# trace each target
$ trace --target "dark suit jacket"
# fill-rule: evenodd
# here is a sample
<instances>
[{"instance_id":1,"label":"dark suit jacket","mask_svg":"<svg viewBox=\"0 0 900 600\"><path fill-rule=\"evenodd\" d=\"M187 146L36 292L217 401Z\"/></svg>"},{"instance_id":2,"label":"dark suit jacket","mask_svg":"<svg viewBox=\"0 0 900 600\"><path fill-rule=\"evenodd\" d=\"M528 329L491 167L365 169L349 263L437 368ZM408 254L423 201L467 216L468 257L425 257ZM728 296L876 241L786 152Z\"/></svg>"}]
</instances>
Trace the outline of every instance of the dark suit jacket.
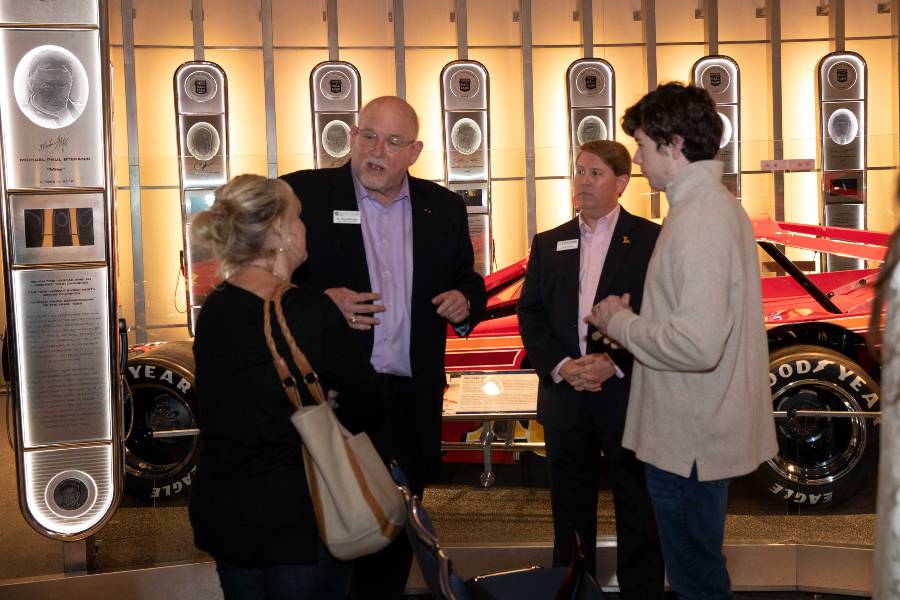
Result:
<instances>
[{"instance_id":1,"label":"dark suit jacket","mask_svg":"<svg viewBox=\"0 0 900 600\"><path fill-rule=\"evenodd\" d=\"M555 228L535 236L532 245L524 285L518 305L520 331L528 357L540 378L537 413L539 422L547 426L562 429L571 428L582 413L584 402L588 402L597 423L622 429L627 404L632 358L626 351L609 349L601 342L591 342L589 329L588 352L607 352L626 375L625 379L612 378L604 383L601 392L577 392L566 382L554 383L550 373L564 357L576 358L581 355L578 340L577 323L584 315L578 315L580 249L557 250L557 242L581 238L577 218ZM633 216L621 207L594 299L594 304L611 294L631 293L630 303L635 312L640 309L646 269L661 227L643 218Z\"/></svg>"},{"instance_id":2,"label":"dark suit jacket","mask_svg":"<svg viewBox=\"0 0 900 600\"><path fill-rule=\"evenodd\" d=\"M439 451L442 398L445 384L444 359L448 321L438 316L430 300L439 293L453 289L461 291L470 303L469 325L474 327L484 310L486 298L483 278L473 270L473 255L465 206L460 198L442 186L410 176L409 185L412 214L413 248L413 285L411 297L411 365L418 401L415 415L422 447L436 455ZM320 291L334 287L345 287L360 292L372 291L361 226L333 223L333 210L358 210L349 163L340 168L298 171L282 177L294 190L302 202L302 218L307 230L308 261L293 275L293 283ZM372 330L355 334L370 356L375 339Z\"/></svg>"}]
</instances>

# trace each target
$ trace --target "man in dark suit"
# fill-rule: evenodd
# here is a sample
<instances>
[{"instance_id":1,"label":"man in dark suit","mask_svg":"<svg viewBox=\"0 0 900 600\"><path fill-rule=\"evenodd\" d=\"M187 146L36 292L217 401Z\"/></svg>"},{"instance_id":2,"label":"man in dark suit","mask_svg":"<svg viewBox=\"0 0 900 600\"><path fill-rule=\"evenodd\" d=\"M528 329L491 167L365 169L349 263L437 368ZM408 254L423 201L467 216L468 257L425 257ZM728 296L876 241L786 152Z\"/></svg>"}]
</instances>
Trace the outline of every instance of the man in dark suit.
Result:
<instances>
[{"instance_id":1,"label":"man in dark suit","mask_svg":"<svg viewBox=\"0 0 900 600\"><path fill-rule=\"evenodd\" d=\"M360 113L358 125L350 129L351 161L342 168L298 171L282 177L303 201L302 219L306 225L309 260L294 274L294 283L323 291L336 303L368 352L382 388L372 392L386 399L382 423L365 427L383 457L397 459L414 493L422 497L427 472L439 463L442 401L445 384L444 355L448 322L459 335L466 335L478 321L486 302L483 278L473 270L473 252L465 207L460 197L434 183L409 176L407 171L422 151L416 113L408 103L398 97L382 97L371 101ZM399 598L404 589L413 554L403 534L384 552L355 561L353 590L358 598Z\"/></svg>"},{"instance_id":2,"label":"man in dark suit","mask_svg":"<svg viewBox=\"0 0 900 600\"><path fill-rule=\"evenodd\" d=\"M571 558L568 529L576 529L588 548L590 569L594 570L601 452L605 455L609 482L613 493L617 534L617 575L623 598L648 599L663 597L664 567L653 513L645 485L643 465L621 443L627 405L632 358L627 353L592 340L584 319L595 302L611 293L630 294L632 306L639 307L646 269L661 227L627 212L618 201L629 180L632 162L626 149L615 141L594 141L582 146L577 157L574 190L578 217L534 238L518 312L521 336L529 359L540 378L537 413L539 422L544 426L554 526L554 565L567 564Z\"/></svg>"}]
</instances>

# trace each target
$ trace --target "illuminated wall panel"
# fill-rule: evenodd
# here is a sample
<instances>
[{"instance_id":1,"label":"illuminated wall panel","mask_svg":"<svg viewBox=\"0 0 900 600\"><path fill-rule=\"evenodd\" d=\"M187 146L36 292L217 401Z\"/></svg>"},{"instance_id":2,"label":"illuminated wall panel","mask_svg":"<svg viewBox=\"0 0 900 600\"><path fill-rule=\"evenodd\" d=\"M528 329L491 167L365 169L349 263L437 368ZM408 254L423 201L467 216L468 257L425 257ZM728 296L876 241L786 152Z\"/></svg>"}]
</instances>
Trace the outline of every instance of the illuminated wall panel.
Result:
<instances>
[{"instance_id":1,"label":"illuminated wall panel","mask_svg":"<svg viewBox=\"0 0 900 600\"><path fill-rule=\"evenodd\" d=\"M581 11L581 0L532 0L532 43L536 45L545 44L581 44L581 20L573 20L573 14Z\"/></svg>"},{"instance_id":2,"label":"illuminated wall panel","mask_svg":"<svg viewBox=\"0 0 900 600\"><path fill-rule=\"evenodd\" d=\"M897 111L893 100L896 87L897 57L892 55L893 42L889 39L878 40L846 40L846 50L859 53L866 62L868 74L867 103L868 118L867 163L869 167L895 166L895 157L896 139L893 135L894 131L893 119L886 118ZM869 201L875 200L870 197Z\"/></svg>"},{"instance_id":3,"label":"illuminated wall panel","mask_svg":"<svg viewBox=\"0 0 900 600\"><path fill-rule=\"evenodd\" d=\"M616 140L624 144L633 155L636 146L632 138L626 135L621 128L621 117L625 110L639 100L647 91L647 85L646 64L644 58L645 48L632 46L633 47L608 47L595 49L595 56L607 60L612 66L617 75L615 100L616 104Z\"/></svg>"},{"instance_id":4,"label":"illuminated wall panel","mask_svg":"<svg viewBox=\"0 0 900 600\"><path fill-rule=\"evenodd\" d=\"M533 53L533 96L535 119L534 127L535 143L535 168L537 177L557 176L568 177L568 139L565 76L566 70L571 63L582 56L580 48L534 48Z\"/></svg>"},{"instance_id":5,"label":"illuminated wall panel","mask_svg":"<svg viewBox=\"0 0 900 600\"><path fill-rule=\"evenodd\" d=\"M204 22L204 41L207 46L262 46L260 16L259 18L260 5L258 1L244 2L236 2L232 0L203 0Z\"/></svg>"},{"instance_id":6,"label":"illuminated wall panel","mask_svg":"<svg viewBox=\"0 0 900 600\"><path fill-rule=\"evenodd\" d=\"M498 268L502 268L525 257L528 249L528 242L526 232L526 194L524 181L495 181L491 183L492 203L492 217L496 262Z\"/></svg>"},{"instance_id":7,"label":"illuminated wall panel","mask_svg":"<svg viewBox=\"0 0 900 600\"><path fill-rule=\"evenodd\" d=\"M890 232L896 227L898 221L896 196L897 182L897 170L869 170L867 174L867 230ZM893 137L895 144L898 138Z\"/></svg>"},{"instance_id":8,"label":"illuminated wall panel","mask_svg":"<svg viewBox=\"0 0 900 600\"><path fill-rule=\"evenodd\" d=\"M785 204L785 220L792 222L816 224L820 222L820 211L819 207L820 199L818 172L786 172L784 176Z\"/></svg>"},{"instance_id":9,"label":"illuminated wall panel","mask_svg":"<svg viewBox=\"0 0 900 600\"><path fill-rule=\"evenodd\" d=\"M556 179L552 180L536 180L536 226L537 232L549 230L572 218L572 198L570 188L570 183L568 179Z\"/></svg>"},{"instance_id":10,"label":"illuminated wall panel","mask_svg":"<svg viewBox=\"0 0 900 600\"><path fill-rule=\"evenodd\" d=\"M781 23L783 40L798 39L829 38L829 18L825 16L816 16L816 8L822 3L818 0L790 0L781 2ZM853 2L845 2L848 12L852 11Z\"/></svg>"},{"instance_id":11,"label":"illuminated wall panel","mask_svg":"<svg viewBox=\"0 0 900 600\"><path fill-rule=\"evenodd\" d=\"M192 50L180 49L138 48L135 52L136 94L141 186L178 186L179 181L172 76L178 65L193 58ZM126 118L124 107L115 114ZM123 155L127 157L127 143L122 149ZM123 177L127 178L127 168ZM180 223L180 218L172 223Z\"/></svg>"},{"instance_id":12,"label":"illuminated wall panel","mask_svg":"<svg viewBox=\"0 0 900 600\"><path fill-rule=\"evenodd\" d=\"M605 44L632 43L643 43L643 30L641 21L634 20L633 12L640 9L640 2L636 0L593 0L592 7L594 43Z\"/></svg>"},{"instance_id":13,"label":"illuminated wall panel","mask_svg":"<svg viewBox=\"0 0 900 600\"><path fill-rule=\"evenodd\" d=\"M469 58L484 63L490 77L490 89L491 177L496 178L525 176L524 155L524 116L523 75L520 49L470 49ZM563 86L563 78L561 74L556 85Z\"/></svg>"},{"instance_id":14,"label":"illuminated wall panel","mask_svg":"<svg viewBox=\"0 0 900 600\"><path fill-rule=\"evenodd\" d=\"M815 70L817 62L831 50L828 42L798 42L782 44L782 81L783 99L782 103L784 150L784 158L811 158L816 156L817 149L816 138L816 83Z\"/></svg>"},{"instance_id":15,"label":"illuminated wall panel","mask_svg":"<svg viewBox=\"0 0 900 600\"><path fill-rule=\"evenodd\" d=\"M667 0L663 2L655 2L657 37L657 43L672 42L704 42L703 20L695 18L695 10L698 6L697 0ZM720 10L725 9L720 3Z\"/></svg>"},{"instance_id":16,"label":"illuminated wall panel","mask_svg":"<svg viewBox=\"0 0 900 600\"><path fill-rule=\"evenodd\" d=\"M444 0L423 0L414 2L404 2L404 35L406 46L456 46L456 24L450 20L450 12L455 9L454 3Z\"/></svg>"},{"instance_id":17,"label":"illuminated wall panel","mask_svg":"<svg viewBox=\"0 0 900 600\"><path fill-rule=\"evenodd\" d=\"M693 64L699 59L706 55L706 49L704 45L679 45L675 46L657 46L657 66L658 84L675 81L686 83L690 82L690 71Z\"/></svg>"},{"instance_id":18,"label":"illuminated wall panel","mask_svg":"<svg viewBox=\"0 0 900 600\"><path fill-rule=\"evenodd\" d=\"M131 220L130 193L126 190L117 190L115 198L117 249L118 300L123 312L121 316L125 318L129 326L135 324L134 297L135 289L133 271L132 235Z\"/></svg>"},{"instance_id":19,"label":"illuminated wall panel","mask_svg":"<svg viewBox=\"0 0 900 600\"><path fill-rule=\"evenodd\" d=\"M127 122L125 115L126 102L125 97L124 62L123 52L121 48L110 48L110 60L112 67L112 80L111 84L113 96L112 108L113 112L112 136L113 140L113 154L115 183L118 187L128 185L129 177L128 165Z\"/></svg>"},{"instance_id":20,"label":"illuminated wall panel","mask_svg":"<svg viewBox=\"0 0 900 600\"><path fill-rule=\"evenodd\" d=\"M360 71L362 100L363 105L374 98L386 95L394 95L396 91L394 51L390 49L363 50L359 49L342 49L340 55L340 59L352 63ZM439 71L434 74L436 79L439 75Z\"/></svg>"},{"instance_id":21,"label":"illuminated wall panel","mask_svg":"<svg viewBox=\"0 0 900 600\"><path fill-rule=\"evenodd\" d=\"M766 40L768 37L766 28L767 22L765 18L756 18L756 8L762 8L764 3L757 0L730 0L726 3L720 3L718 13L719 42L742 40Z\"/></svg>"},{"instance_id":22,"label":"illuminated wall panel","mask_svg":"<svg viewBox=\"0 0 900 600\"><path fill-rule=\"evenodd\" d=\"M120 3L114 0L109 2L108 3L108 17L110 44L113 45L122 45L122 29L121 10Z\"/></svg>"},{"instance_id":23,"label":"illuminated wall panel","mask_svg":"<svg viewBox=\"0 0 900 600\"><path fill-rule=\"evenodd\" d=\"M406 53L406 72L407 90L406 99L416 110L419 117L420 125L419 139L424 143L424 149L417 162L410 170L414 176L434 180L444 179L443 156L442 150L443 146L440 93L440 72L444 65L457 58L457 50L427 49L408 49ZM368 82L363 77L363 93Z\"/></svg>"},{"instance_id":24,"label":"illuminated wall panel","mask_svg":"<svg viewBox=\"0 0 900 600\"><path fill-rule=\"evenodd\" d=\"M773 189L774 183L772 175L767 174L742 174L741 181L742 205L748 214L759 213L764 213L770 216L774 216L775 212L775 206L773 194Z\"/></svg>"},{"instance_id":25,"label":"illuminated wall panel","mask_svg":"<svg viewBox=\"0 0 900 600\"><path fill-rule=\"evenodd\" d=\"M467 0L468 42L470 46L485 45L521 45L520 23L513 21L513 11L519 11L519 0Z\"/></svg>"},{"instance_id":26,"label":"illuminated wall panel","mask_svg":"<svg viewBox=\"0 0 900 600\"><path fill-rule=\"evenodd\" d=\"M272 0L272 13L273 45L278 46L318 46L327 48L328 44L327 33L327 23L324 19L325 2L298 2L294 0Z\"/></svg>"},{"instance_id":27,"label":"illuminated wall panel","mask_svg":"<svg viewBox=\"0 0 900 600\"><path fill-rule=\"evenodd\" d=\"M356 0L341 0L337 2L339 46L393 46L393 23L389 21L388 12L392 4L388 1ZM342 56L341 60L350 60Z\"/></svg>"},{"instance_id":28,"label":"illuminated wall panel","mask_svg":"<svg viewBox=\"0 0 900 600\"><path fill-rule=\"evenodd\" d=\"M279 173L285 173L314 167L309 84L309 75L314 66L320 62L327 60L327 50L274 50L275 104L277 119L276 137ZM237 118L236 114L232 112L232 119Z\"/></svg>"},{"instance_id":29,"label":"illuminated wall panel","mask_svg":"<svg viewBox=\"0 0 900 600\"><path fill-rule=\"evenodd\" d=\"M845 32L847 37L862 36L890 36L892 32L891 19L891 13L879 13L876 9L877 2L870 0L863 2L852 0L845 3L846 10L845 17Z\"/></svg>"},{"instance_id":30,"label":"illuminated wall panel","mask_svg":"<svg viewBox=\"0 0 900 600\"><path fill-rule=\"evenodd\" d=\"M232 175L251 173L267 175L267 158L265 109L262 50L207 50L206 59L221 65L228 77L228 86L230 149L230 171Z\"/></svg>"},{"instance_id":31,"label":"illuminated wall panel","mask_svg":"<svg viewBox=\"0 0 900 600\"><path fill-rule=\"evenodd\" d=\"M746 109L741 111L741 170L759 170L761 160L773 157L772 139L771 90L769 72L769 58L767 44L720 44L720 53L732 57L739 65L741 82L741 105Z\"/></svg>"},{"instance_id":32,"label":"illuminated wall panel","mask_svg":"<svg viewBox=\"0 0 900 600\"><path fill-rule=\"evenodd\" d=\"M632 171L632 176L629 183L620 199L622 206L632 214L649 219L651 215L650 206L651 195L651 190L647 179L642 176L637 175L640 171L639 166L633 164ZM660 202L662 210L666 210L665 201Z\"/></svg>"},{"instance_id":33,"label":"illuminated wall panel","mask_svg":"<svg viewBox=\"0 0 900 600\"><path fill-rule=\"evenodd\" d=\"M134 44L139 45L174 45L191 46L193 42L192 20L190 16L191 0L133 0L132 4L136 18L133 20L134 36ZM207 32L209 29L209 21L207 21ZM206 13L209 18L209 8ZM121 15L118 22L121 23Z\"/></svg>"},{"instance_id":34,"label":"illuminated wall panel","mask_svg":"<svg viewBox=\"0 0 900 600\"><path fill-rule=\"evenodd\" d=\"M141 193L141 214L144 244L143 251L144 281L145 302L147 313L147 322L151 324L184 324L186 320L185 313L185 298L183 284L180 273L179 253L183 247L181 230L179 226L181 219L179 189L143 189ZM187 337L187 328L183 328L182 337Z\"/></svg>"}]
</instances>

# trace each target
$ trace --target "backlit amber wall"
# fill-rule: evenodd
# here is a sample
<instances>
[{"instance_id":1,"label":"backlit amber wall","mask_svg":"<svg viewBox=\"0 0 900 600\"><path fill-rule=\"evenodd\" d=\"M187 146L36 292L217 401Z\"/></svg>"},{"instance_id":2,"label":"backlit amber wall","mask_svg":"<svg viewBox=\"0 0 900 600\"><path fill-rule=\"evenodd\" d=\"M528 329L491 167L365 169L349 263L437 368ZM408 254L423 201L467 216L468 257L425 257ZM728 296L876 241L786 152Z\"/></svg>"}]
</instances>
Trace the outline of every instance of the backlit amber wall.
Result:
<instances>
[{"instance_id":1,"label":"backlit amber wall","mask_svg":"<svg viewBox=\"0 0 900 600\"><path fill-rule=\"evenodd\" d=\"M490 72L490 106L493 224L498 268L525 256L528 244L528 193L526 123L534 128L534 207L538 232L570 218L565 71L571 62L583 56L581 12L582 0L531 0L531 22L524 24L519 0L467 0L468 58L482 62ZM120 295L126 319L135 323L135 297L143 297L148 340L187 338L183 282L179 270L181 238L172 75L177 66L195 55L190 0L133 0L136 129L140 202L130 195L125 69L120 1L110 0L115 112L114 127L119 233ZM760 160L773 157L773 65L766 18L757 16L763 0L718 0L719 52L737 60L741 74L742 201L749 211L773 212L781 201L788 221L819 222L821 176L816 172L784 174L783 199L776 197L775 175L760 171ZM696 16L697 0L656 0L655 54L649 57L640 0L592 0L593 56L608 60L616 71L616 117L648 90L648 65L655 65L657 82L687 79L692 63L708 53L703 19ZM203 0L205 58L222 65L228 76L232 173L267 173L265 70L259 0ZM275 138L278 174L313 166L309 74L314 65L328 58L327 0L272 0L272 24ZM868 220L870 229L892 229L898 141L897 47L889 14L878 14L876 0L846 2L846 49L860 53L869 65ZM459 57L454 0L403 0L405 95L420 115L424 150L412 174L437 181L443 179L439 73L444 64ZM817 158L815 64L835 48L829 17L816 15L819 0L781 0L781 108L784 158ZM337 0L338 58L354 63L361 73L363 101L396 91L396 43L392 0ZM622 201L629 211L650 217L652 197L638 167ZM526 113L525 70L531 71L533 114ZM523 27L531 28L531 64L522 47ZM633 151L634 145L617 124L615 137ZM143 243L133 253L132 234L139 225ZM134 278L134 265L143 269L143 277ZM663 217L666 209L664 198L658 202Z\"/></svg>"}]
</instances>

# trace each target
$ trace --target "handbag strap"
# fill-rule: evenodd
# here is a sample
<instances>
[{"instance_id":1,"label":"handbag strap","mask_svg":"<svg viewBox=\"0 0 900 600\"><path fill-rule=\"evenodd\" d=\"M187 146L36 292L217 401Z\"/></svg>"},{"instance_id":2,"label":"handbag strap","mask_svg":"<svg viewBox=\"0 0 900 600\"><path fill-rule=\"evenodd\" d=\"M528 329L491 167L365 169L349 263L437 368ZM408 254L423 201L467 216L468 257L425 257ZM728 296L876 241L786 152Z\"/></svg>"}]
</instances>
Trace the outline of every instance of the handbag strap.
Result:
<instances>
[{"instance_id":1,"label":"handbag strap","mask_svg":"<svg viewBox=\"0 0 900 600\"><path fill-rule=\"evenodd\" d=\"M264 304L264 331L267 345L272 355L274 364L282 385L291 403L298 410L302 404L296 379L289 370L287 363L278 351L272 335L271 314L273 305L281 332L288 344L293 361L300 372L304 383L315 401L319 404L325 403L325 396L318 377L303 353L299 348L287 324L282 307L282 298L285 291L293 286L287 283L283 282L278 284Z\"/></svg>"}]
</instances>

